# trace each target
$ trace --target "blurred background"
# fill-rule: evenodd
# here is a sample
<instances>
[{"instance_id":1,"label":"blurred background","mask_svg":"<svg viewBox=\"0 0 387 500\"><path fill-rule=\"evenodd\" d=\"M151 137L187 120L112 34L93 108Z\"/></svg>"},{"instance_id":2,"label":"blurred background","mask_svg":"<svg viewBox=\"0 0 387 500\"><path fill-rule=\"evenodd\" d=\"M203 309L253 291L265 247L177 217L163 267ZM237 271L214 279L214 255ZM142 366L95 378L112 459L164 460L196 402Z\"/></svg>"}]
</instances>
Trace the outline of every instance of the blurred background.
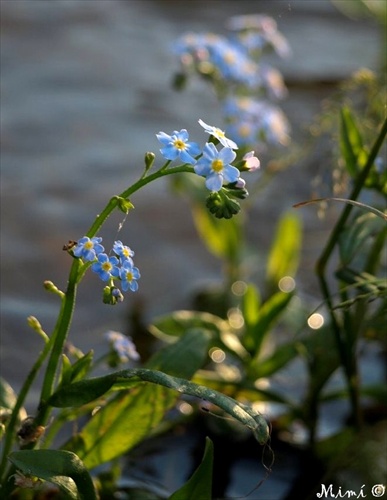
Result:
<instances>
[{"instance_id":1,"label":"blurred background","mask_svg":"<svg viewBox=\"0 0 387 500\"><path fill-rule=\"evenodd\" d=\"M41 345L41 341L26 324L26 317L35 315L48 333L54 324L59 306L58 299L43 290L43 280L50 280L64 290L71 259L61 248L70 240L80 238L111 196L120 192L142 174L144 152L160 150L155 133L187 128L191 139L203 144L206 138L197 122L199 118L210 124L221 126L221 115L215 96L200 82L192 83L184 93L174 91L170 83L178 65L171 49L174 40L187 31L224 33L228 17L239 14L264 13L272 15L292 49L291 59L276 59L275 65L283 74L290 93L281 106L290 121L292 142L300 145L309 140L309 127L314 117L321 109L321 102L336 90L338 84L362 67L378 71L382 60L382 29L373 16L348 16L339 7L353 2L321 0L306 1L214 0L184 2L177 0L80 1L2 0L1 6L1 373L17 391ZM127 294L124 303L115 307L102 306L100 279L90 272L79 289L78 303L70 339L83 350L102 348L104 332L111 329L122 331L133 308L141 311L145 321L172 310L190 307L193 293L203 284L221 279L220 263L203 246L196 234L188 205L171 191L168 181L160 181L132 198L136 209L130 213L118 238L134 249L141 273L140 290L136 295ZM308 160L304 158L282 171L254 202L249 232L259 251L265 253L273 235L273 227L280 213L311 197L313 178L324 169L324 148ZM302 210L305 234L299 277L304 293L319 295L312 267L340 207L331 207L324 220L318 220L315 208ZM105 238L114 240L123 217L116 213L101 232Z\"/></svg>"}]
</instances>

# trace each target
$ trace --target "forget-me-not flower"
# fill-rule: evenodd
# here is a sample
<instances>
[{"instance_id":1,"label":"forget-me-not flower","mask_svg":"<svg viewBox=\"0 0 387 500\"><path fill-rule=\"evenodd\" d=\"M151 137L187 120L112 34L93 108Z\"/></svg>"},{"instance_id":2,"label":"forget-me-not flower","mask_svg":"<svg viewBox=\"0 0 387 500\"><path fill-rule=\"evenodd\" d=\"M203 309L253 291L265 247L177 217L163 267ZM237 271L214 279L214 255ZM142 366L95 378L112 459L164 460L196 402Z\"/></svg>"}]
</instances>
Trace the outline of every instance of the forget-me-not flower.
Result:
<instances>
[{"instance_id":1,"label":"forget-me-not flower","mask_svg":"<svg viewBox=\"0 0 387 500\"><path fill-rule=\"evenodd\" d=\"M132 265L128 259L122 265L120 270L121 286L124 291L126 291L129 289L134 292L138 290L138 285L137 281L140 277L140 273L138 268Z\"/></svg>"},{"instance_id":2,"label":"forget-me-not flower","mask_svg":"<svg viewBox=\"0 0 387 500\"><path fill-rule=\"evenodd\" d=\"M167 160L174 160L179 159L185 163L194 165L197 159L193 158L201 153L200 147L194 142L188 142L189 135L186 129L183 129L179 131L174 131L171 136L163 132L159 132L156 136L163 145L164 147L159 150Z\"/></svg>"},{"instance_id":3,"label":"forget-me-not flower","mask_svg":"<svg viewBox=\"0 0 387 500\"><path fill-rule=\"evenodd\" d=\"M119 262L118 258L114 256L109 257L104 253L100 253L97 257L97 261L93 263L91 267L94 272L98 274L103 281L107 281L113 277L119 277L120 271L118 266Z\"/></svg>"},{"instance_id":4,"label":"forget-me-not flower","mask_svg":"<svg viewBox=\"0 0 387 500\"><path fill-rule=\"evenodd\" d=\"M227 138L222 130L216 127L206 124L203 120L199 119L198 121L201 126L203 127L206 132L218 139L220 143L224 146L228 148L234 149L238 149L238 147L236 143L230 139Z\"/></svg>"},{"instance_id":5,"label":"forget-me-not flower","mask_svg":"<svg viewBox=\"0 0 387 500\"><path fill-rule=\"evenodd\" d=\"M212 191L219 191L223 185L223 181L230 183L237 182L239 178L240 173L238 169L230 164L236 157L236 153L229 147L225 147L219 152L213 143L206 143L206 144L203 150L203 155L194 167L195 172L199 175L207 177L205 183L207 188Z\"/></svg>"},{"instance_id":6,"label":"forget-me-not flower","mask_svg":"<svg viewBox=\"0 0 387 500\"><path fill-rule=\"evenodd\" d=\"M125 245L119 240L118 240L114 242L113 246L113 250L115 253L120 259L121 263L122 263L128 259L133 266L133 262L132 258L134 255L134 251L129 248L129 247Z\"/></svg>"},{"instance_id":7,"label":"forget-me-not flower","mask_svg":"<svg viewBox=\"0 0 387 500\"><path fill-rule=\"evenodd\" d=\"M129 361L131 359L136 361L140 359L140 356L136 349L136 347L131 338L122 334L122 333L115 331L109 331L105 333L105 337L109 342L111 346L118 356L122 363Z\"/></svg>"},{"instance_id":8,"label":"forget-me-not flower","mask_svg":"<svg viewBox=\"0 0 387 500\"><path fill-rule=\"evenodd\" d=\"M100 237L96 237L90 238L85 236L78 241L73 251L75 257L82 258L86 261L94 261L98 255L104 251L104 247L100 243L103 239Z\"/></svg>"}]
</instances>

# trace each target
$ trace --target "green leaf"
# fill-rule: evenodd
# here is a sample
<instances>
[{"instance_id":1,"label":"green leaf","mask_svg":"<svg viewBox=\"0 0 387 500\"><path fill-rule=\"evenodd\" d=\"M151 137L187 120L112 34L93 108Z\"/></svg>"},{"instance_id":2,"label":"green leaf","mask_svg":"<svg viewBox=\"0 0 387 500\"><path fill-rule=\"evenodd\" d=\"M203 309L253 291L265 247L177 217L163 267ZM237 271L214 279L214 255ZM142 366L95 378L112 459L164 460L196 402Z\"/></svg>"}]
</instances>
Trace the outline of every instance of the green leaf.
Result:
<instances>
[{"instance_id":1,"label":"green leaf","mask_svg":"<svg viewBox=\"0 0 387 500\"><path fill-rule=\"evenodd\" d=\"M71 381L73 382L77 380L83 379L90 370L93 360L94 352L91 350L86 354L76 361L72 366Z\"/></svg>"},{"instance_id":2,"label":"green leaf","mask_svg":"<svg viewBox=\"0 0 387 500\"><path fill-rule=\"evenodd\" d=\"M261 303L259 291L253 284L248 284L245 294L243 295L242 308L243 315L245 322L246 329L250 329L255 326L258 321L259 317L260 301Z\"/></svg>"},{"instance_id":3,"label":"green leaf","mask_svg":"<svg viewBox=\"0 0 387 500\"><path fill-rule=\"evenodd\" d=\"M257 379L259 378L268 377L274 374L299 355L299 341L294 341L278 346L273 354L263 359L260 359L258 363L252 364L249 371L249 377Z\"/></svg>"},{"instance_id":4,"label":"green leaf","mask_svg":"<svg viewBox=\"0 0 387 500\"><path fill-rule=\"evenodd\" d=\"M152 334L161 339L168 342L175 341L175 338L183 335L187 330L200 329L207 332L211 339L211 345L218 347L241 358L247 357L247 353L239 339L233 332L228 322L210 313L204 312L181 310L156 318L154 322L149 328Z\"/></svg>"},{"instance_id":5,"label":"green leaf","mask_svg":"<svg viewBox=\"0 0 387 500\"><path fill-rule=\"evenodd\" d=\"M260 307L258 318L255 324L250 326L250 328L244 333L243 342L246 347L252 354L256 362L259 357L262 344L269 333L275 322L279 320L280 315L285 312L286 308L293 297L291 293L278 292L272 296Z\"/></svg>"},{"instance_id":6,"label":"green leaf","mask_svg":"<svg viewBox=\"0 0 387 500\"><path fill-rule=\"evenodd\" d=\"M151 432L162 420L167 410L173 406L178 395L159 385L148 385L140 384L129 391L121 391L104 406L95 413L79 434L66 444L66 449L73 449L90 469L114 459L124 454L145 438L149 436Z\"/></svg>"},{"instance_id":7,"label":"green leaf","mask_svg":"<svg viewBox=\"0 0 387 500\"><path fill-rule=\"evenodd\" d=\"M335 339L330 325L328 324L313 332L313 334L307 336L303 341L305 348L305 358L308 364L309 376L308 393L307 398L311 400L316 400L319 396L326 383L334 372L340 365L340 360Z\"/></svg>"},{"instance_id":8,"label":"green leaf","mask_svg":"<svg viewBox=\"0 0 387 500\"><path fill-rule=\"evenodd\" d=\"M347 170L352 177L356 177L362 167L363 167L367 160L367 154L363 147L362 137L357 127L353 116L350 109L346 106L341 109L340 118L340 145L341 153L344 159Z\"/></svg>"},{"instance_id":9,"label":"green leaf","mask_svg":"<svg viewBox=\"0 0 387 500\"><path fill-rule=\"evenodd\" d=\"M169 497L169 500L186 500L190 499L203 500L212 500L212 478L213 456L213 446L212 441L208 438L206 438L206 443L204 455L201 463L194 473L185 485L178 490Z\"/></svg>"},{"instance_id":10,"label":"green leaf","mask_svg":"<svg viewBox=\"0 0 387 500\"><path fill-rule=\"evenodd\" d=\"M340 235L339 240L339 248L341 260L344 265L348 265L359 253L359 249L362 249L362 254L365 247L372 239L372 237L385 229L385 225L381 218L371 213L357 213L345 229Z\"/></svg>"},{"instance_id":11,"label":"green leaf","mask_svg":"<svg viewBox=\"0 0 387 500\"><path fill-rule=\"evenodd\" d=\"M72 452L61 450L24 450L14 452L9 455L9 459L14 466L28 476L35 476L41 479L57 484L60 489L65 492L69 499L78 500L96 500L97 498L92 479L81 460Z\"/></svg>"},{"instance_id":12,"label":"green leaf","mask_svg":"<svg viewBox=\"0 0 387 500\"><path fill-rule=\"evenodd\" d=\"M223 410L237 420L251 429L257 440L261 443L265 443L269 436L268 427L266 421L256 410L212 389L190 382L186 379L171 376L160 371L143 368L135 368L133 369L123 370L107 376L91 379L95 385L114 376L117 383L136 377L143 381L150 382L176 391L180 393L185 394L209 401ZM80 392L85 399L84 403L88 402L87 397L83 390L84 386L81 381L70 385L68 388L63 388L56 393L55 399L50 399L49 403L53 406L66 406L74 399L79 401L78 387L81 387Z\"/></svg>"},{"instance_id":13,"label":"green leaf","mask_svg":"<svg viewBox=\"0 0 387 500\"><path fill-rule=\"evenodd\" d=\"M274 240L269 254L267 266L267 281L273 287L278 287L278 283L280 279L286 276L294 276L298 267L302 236L302 230L300 218L293 213L284 213L278 224Z\"/></svg>"},{"instance_id":14,"label":"green leaf","mask_svg":"<svg viewBox=\"0 0 387 500\"><path fill-rule=\"evenodd\" d=\"M197 231L203 242L211 253L217 257L232 262L236 262L241 251L241 223L240 218L234 218L230 220L220 219L214 218L202 205L195 203L192 210L193 218Z\"/></svg>"},{"instance_id":15,"label":"green leaf","mask_svg":"<svg viewBox=\"0 0 387 500\"><path fill-rule=\"evenodd\" d=\"M172 392L161 385L145 385L140 383L131 386L130 391L123 391L116 395L104 406L95 413L79 434L66 444L66 448L74 450L82 459L88 468L92 468L122 455L145 438L149 436L151 432L162 420L167 410L175 404L178 394ZM147 363L147 368L160 369L171 374L178 374L190 379L202 365L207 355L209 337L206 332L198 329L191 329L176 342L157 352ZM107 377L106 387L112 387L114 383L121 383L142 373L134 369L115 373ZM70 394L74 398L74 391Z\"/></svg>"},{"instance_id":16,"label":"green leaf","mask_svg":"<svg viewBox=\"0 0 387 500\"><path fill-rule=\"evenodd\" d=\"M17 396L9 383L4 379L0 376L0 410L1 422L4 422L10 417L17 400ZM19 419L20 421L24 420L28 415L23 407L19 412Z\"/></svg>"},{"instance_id":17,"label":"green leaf","mask_svg":"<svg viewBox=\"0 0 387 500\"><path fill-rule=\"evenodd\" d=\"M71 362L69 358L64 354L62 354L61 377L60 375L61 384L67 384L71 382Z\"/></svg>"},{"instance_id":18,"label":"green leaf","mask_svg":"<svg viewBox=\"0 0 387 500\"><path fill-rule=\"evenodd\" d=\"M75 407L81 406L97 399L109 391L117 380L117 373L113 373L102 377L86 379L66 385L60 386L52 395L47 402L50 406L63 408L72 406Z\"/></svg>"},{"instance_id":19,"label":"green leaf","mask_svg":"<svg viewBox=\"0 0 387 500\"><path fill-rule=\"evenodd\" d=\"M200 312L185 310L180 310L157 317L149 328L152 334L161 339L167 342L175 341L177 337L182 337L187 330L196 329L202 329L215 334L223 330L229 330L229 326L226 321L212 314L205 312Z\"/></svg>"},{"instance_id":20,"label":"green leaf","mask_svg":"<svg viewBox=\"0 0 387 500\"><path fill-rule=\"evenodd\" d=\"M155 353L144 366L147 368L160 370L171 375L186 377L191 378L194 374L203 364L207 356L210 337L207 330L198 328L187 329L185 334L175 343L164 348Z\"/></svg>"}]
</instances>

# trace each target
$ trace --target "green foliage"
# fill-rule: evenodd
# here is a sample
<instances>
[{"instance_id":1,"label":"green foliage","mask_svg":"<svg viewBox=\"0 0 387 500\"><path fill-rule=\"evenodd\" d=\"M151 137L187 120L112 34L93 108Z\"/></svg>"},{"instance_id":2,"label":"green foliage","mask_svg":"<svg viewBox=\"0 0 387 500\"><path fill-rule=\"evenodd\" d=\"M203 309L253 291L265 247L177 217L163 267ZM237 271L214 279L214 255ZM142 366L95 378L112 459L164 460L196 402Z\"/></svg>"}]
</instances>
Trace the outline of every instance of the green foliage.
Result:
<instances>
[{"instance_id":1,"label":"green foliage","mask_svg":"<svg viewBox=\"0 0 387 500\"><path fill-rule=\"evenodd\" d=\"M277 286L282 277L290 276L294 278L299 264L299 259L302 241L302 230L300 218L293 212L287 212L281 218L278 224L276 232L269 255L267 264L266 273L268 283L273 287Z\"/></svg>"},{"instance_id":2,"label":"green foliage","mask_svg":"<svg viewBox=\"0 0 387 500\"><path fill-rule=\"evenodd\" d=\"M353 185L346 198L324 198L346 204L317 263L316 270L322 294L321 306L329 313L323 326L314 331L307 326L311 307L296 299L295 280L299 264L302 239L302 223L294 211L284 213L279 219L267 257L264 273L260 277L248 257L256 256L256 245L249 244L247 236L248 214L239 214L240 203L249 193L235 184L223 186L219 192L206 193L206 206L202 179L180 182L179 187L191 202L193 219L203 244L222 264L224 280L216 296L220 307L215 310L214 303L207 299L205 311L174 311L156 318L148 329L162 346L144 363L94 377L89 376L107 357L95 361L94 352L63 354L72 320L78 286L91 264L75 258L70 246L66 249L73 259L65 294L47 280L46 289L54 292L61 302L56 325L50 335L45 334L36 318L30 317L29 324L44 338L44 346L18 396L4 380L0 380L0 424L4 443L0 469L4 496L17 495L16 487L20 482L36 484L36 478L56 484L66 498L92 500L98 495L88 470L116 461L135 447L175 423L167 416L181 395L213 405L221 417L217 432L237 432L235 422L253 435L258 444L265 445L269 439L269 426L255 404L261 401L281 404L282 412L277 425L288 425L296 419L308 429L310 448L322 459L331 461L337 449L338 468L346 453L355 453L356 438L362 435L354 431L361 429L363 417L363 396L380 405L386 401L386 385L379 381L366 385L359 377L360 344L382 340L387 309L387 284L385 263L387 170L380 169L378 158L383 152L387 126L386 121L377 136L371 126L365 134L363 124L347 102L340 110L337 144L343 169ZM95 236L113 211L118 209L126 214L134 208L129 198L149 183L167 175L195 172L191 163L170 168L170 160L152 174L155 154L146 153L144 172L138 181L110 200L87 231L89 237ZM350 402L352 428L329 440L318 442L319 411L323 403L344 398ZM211 499L213 450L211 441L207 439L203 460L188 482L170 496L170 500ZM273 386L272 380L294 361L301 361L307 375L299 401ZM33 381L48 357L36 414L27 418L23 406ZM76 420L79 429L56 450L47 449L64 425ZM104 287L104 303L117 304L124 298L111 279ZM346 380L346 387L329 387L332 377L340 368ZM113 491L119 473L109 475L109 492ZM372 193L372 206L358 200L364 194ZM29 424L32 435L24 436L17 427ZM20 438L20 451L13 451L17 434ZM315 199L295 205L300 206L322 201ZM283 287L284 278L293 286ZM202 295L208 299L208 289Z\"/></svg>"},{"instance_id":3,"label":"green foliage","mask_svg":"<svg viewBox=\"0 0 387 500\"><path fill-rule=\"evenodd\" d=\"M72 452L61 450L24 450L11 453L9 459L17 469L21 471L28 476L35 476L55 484L66 494L66 498L73 500L97 500L97 498L91 477L81 460Z\"/></svg>"},{"instance_id":4,"label":"green foliage","mask_svg":"<svg viewBox=\"0 0 387 500\"><path fill-rule=\"evenodd\" d=\"M201 463L187 483L182 487L171 495L168 500L185 500L189 499L212 500L212 474L213 452L213 445L210 439L206 438L206 445L204 455Z\"/></svg>"},{"instance_id":5,"label":"green foliage","mask_svg":"<svg viewBox=\"0 0 387 500\"><path fill-rule=\"evenodd\" d=\"M348 107L343 107L340 116L341 119L340 142L341 153L348 171L352 177L356 177L361 169L363 168L367 158L367 152L364 148L360 132L356 125L353 115Z\"/></svg>"}]
</instances>

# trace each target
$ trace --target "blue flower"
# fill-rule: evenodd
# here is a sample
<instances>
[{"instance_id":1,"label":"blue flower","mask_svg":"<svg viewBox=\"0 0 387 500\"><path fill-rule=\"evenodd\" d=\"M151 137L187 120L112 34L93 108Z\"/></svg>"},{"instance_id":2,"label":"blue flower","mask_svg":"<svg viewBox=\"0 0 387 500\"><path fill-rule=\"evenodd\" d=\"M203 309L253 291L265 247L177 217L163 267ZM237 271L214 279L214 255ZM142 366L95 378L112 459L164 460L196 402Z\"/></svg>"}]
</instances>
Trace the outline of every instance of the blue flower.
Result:
<instances>
[{"instance_id":1,"label":"blue flower","mask_svg":"<svg viewBox=\"0 0 387 500\"><path fill-rule=\"evenodd\" d=\"M236 157L236 153L229 147L224 147L222 150L218 151L213 143L206 143L206 144L203 150L203 155L194 167L195 172L199 175L206 177L206 187L212 191L219 191L223 185L223 181L230 183L237 182L239 178L240 173L238 169L230 164Z\"/></svg>"},{"instance_id":2,"label":"blue flower","mask_svg":"<svg viewBox=\"0 0 387 500\"><path fill-rule=\"evenodd\" d=\"M236 143L230 139L227 138L222 130L216 127L206 124L203 120L199 119L198 121L200 125L204 128L206 132L218 139L220 143L224 146L228 148L234 149L238 149L238 147Z\"/></svg>"},{"instance_id":3,"label":"blue flower","mask_svg":"<svg viewBox=\"0 0 387 500\"><path fill-rule=\"evenodd\" d=\"M86 261L94 261L100 253L104 252L104 247L100 243L103 239L100 237L96 237L90 238L85 236L78 241L76 246L73 251L75 257L82 258Z\"/></svg>"},{"instance_id":4,"label":"blue flower","mask_svg":"<svg viewBox=\"0 0 387 500\"><path fill-rule=\"evenodd\" d=\"M138 290L138 285L137 281L140 277L140 273L137 267L134 267L127 259L122 265L120 271L121 285L123 290L126 291L129 289L134 292Z\"/></svg>"},{"instance_id":5,"label":"blue flower","mask_svg":"<svg viewBox=\"0 0 387 500\"><path fill-rule=\"evenodd\" d=\"M255 143L262 143L261 148L266 141L275 145L287 145L289 142L289 124L285 116L279 108L266 101L253 99L248 97L241 97L237 98L229 98L225 100L224 108L224 112L226 119L230 124L227 129L227 133L244 145L249 146Z\"/></svg>"},{"instance_id":6,"label":"blue flower","mask_svg":"<svg viewBox=\"0 0 387 500\"><path fill-rule=\"evenodd\" d=\"M201 149L196 143L188 141L189 135L186 129L182 129L180 132L174 131L171 136L163 132L160 132L156 135L158 139L164 146L160 151L166 160L174 160L178 158L185 163L192 164L192 165L196 163L194 156L201 154Z\"/></svg>"},{"instance_id":7,"label":"blue flower","mask_svg":"<svg viewBox=\"0 0 387 500\"><path fill-rule=\"evenodd\" d=\"M124 245L123 244L120 240L118 240L114 242L113 246L113 250L118 257L120 258L121 264L127 260L133 265L133 261L132 258L134 255L134 251L129 248L128 246Z\"/></svg>"},{"instance_id":8,"label":"blue flower","mask_svg":"<svg viewBox=\"0 0 387 500\"><path fill-rule=\"evenodd\" d=\"M109 257L104 253L100 253L97 257L97 262L93 263L91 267L94 272L98 274L103 281L107 281L113 277L119 277L120 272L118 267L119 261L116 256Z\"/></svg>"},{"instance_id":9,"label":"blue flower","mask_svg":"<svg viewBox=\"0 0 387 500\"><path fill-rule=\"evenodd\" d=\"M122 363L129 361L131 359L136 361L140 359L140 356L136 349L136 347L130 337L126 336L119 332L113 331L109 331L105 333L105 337L110 343L112 348L118 356Z\"/></svg>"}]
</instances>

